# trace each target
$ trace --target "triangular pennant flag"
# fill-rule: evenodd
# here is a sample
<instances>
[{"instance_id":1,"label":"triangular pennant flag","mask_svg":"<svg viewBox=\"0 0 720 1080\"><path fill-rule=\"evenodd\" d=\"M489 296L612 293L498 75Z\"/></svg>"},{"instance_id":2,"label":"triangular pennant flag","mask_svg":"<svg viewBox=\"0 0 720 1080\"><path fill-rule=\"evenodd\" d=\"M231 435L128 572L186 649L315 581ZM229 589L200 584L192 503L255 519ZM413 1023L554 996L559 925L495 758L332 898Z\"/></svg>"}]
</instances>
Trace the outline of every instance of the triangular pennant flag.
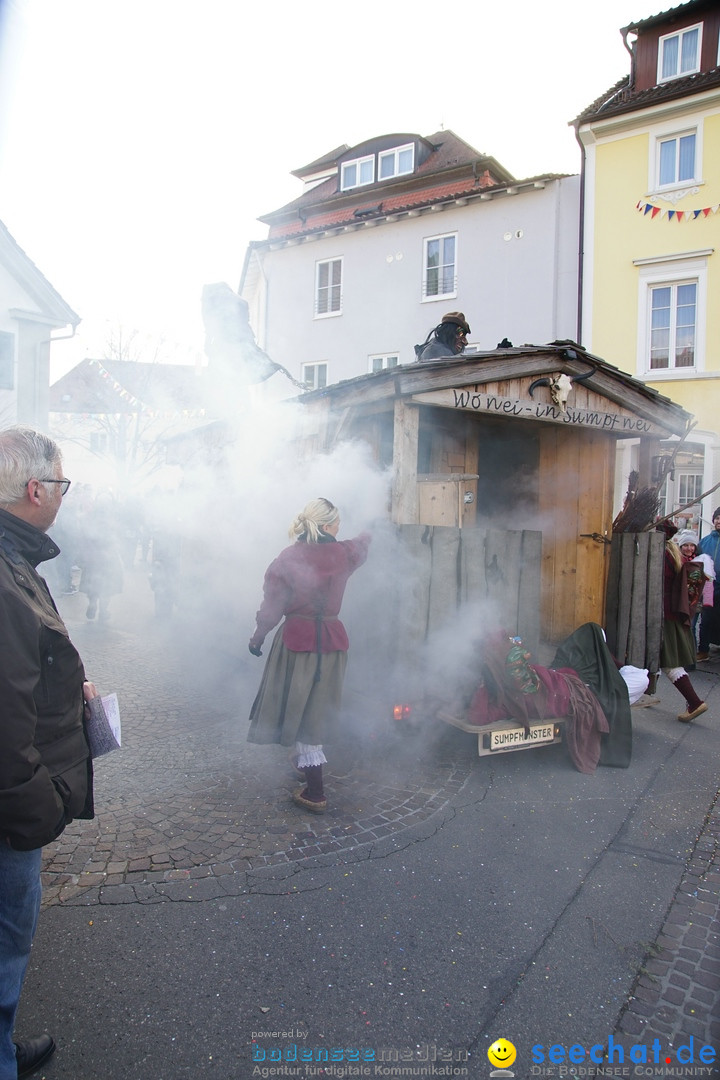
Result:
<instances>
[{"instance_id":1,"label":"triangular pennant flag","mask_svg":"<svg viewBox=\"0 0 720 1080\"><path fill-rule=\"evenodd\" d=\"M644 213L646 214L652 210L653 209L652 204L646 203L644 209Z\"/></svg>"},{"instance_id":2,"label":"triangular pennant flag","mask_svg":"<svg viewBox=\"0 0 720 1080\"><path fill-rule=\"evenodd\" d=\"M652 217L655 218L661 211L659 207L653 207L652 213Z\"/></svg>"},{"instance_id":3,"label":"triangular pennant flag","mask_svg":"<svg viewBox=\"0 0 720 1080\"><path fill-rule=\"evenodd\" d=\"M672 210L668 210L667 212L668 220L672 219L672 218L676 213L676 211Z\"/></svg>"}]
</instances>

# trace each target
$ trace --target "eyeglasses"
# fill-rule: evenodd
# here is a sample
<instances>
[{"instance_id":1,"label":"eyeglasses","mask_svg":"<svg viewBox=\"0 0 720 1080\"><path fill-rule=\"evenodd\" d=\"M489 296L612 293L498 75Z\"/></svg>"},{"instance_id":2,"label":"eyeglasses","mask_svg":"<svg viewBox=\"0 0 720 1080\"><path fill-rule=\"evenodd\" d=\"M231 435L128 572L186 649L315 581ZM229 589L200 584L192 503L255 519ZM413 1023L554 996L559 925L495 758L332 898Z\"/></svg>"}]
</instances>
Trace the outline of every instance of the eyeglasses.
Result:
<instances>
[{"instance_id":1,"label":"eyeglasses","mask_svg":"<svg viewBox=\"0 0 720 1080\"><path fill-rule=\"evenodd\" d=\"M65 496L71 484L71 480L63 478L65 479L45 479L38 481L41 483L46 483L61 484L61 496Z\"/></svg>"}]
</instances>

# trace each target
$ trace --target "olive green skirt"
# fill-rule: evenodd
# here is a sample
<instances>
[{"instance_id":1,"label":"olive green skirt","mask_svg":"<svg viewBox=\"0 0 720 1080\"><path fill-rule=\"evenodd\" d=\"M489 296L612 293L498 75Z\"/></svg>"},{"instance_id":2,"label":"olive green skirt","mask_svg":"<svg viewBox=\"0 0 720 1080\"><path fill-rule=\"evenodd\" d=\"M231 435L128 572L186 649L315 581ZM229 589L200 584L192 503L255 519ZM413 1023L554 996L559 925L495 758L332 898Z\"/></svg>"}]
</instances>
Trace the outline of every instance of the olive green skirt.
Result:
<instances>
[{"instance_id":1,"label":"olive green skirt","mask_svg":"<svg viewBox=\"0 0 720 1080\"><path fill-rule=\"evenodd\" d=\"M281 626L276 632L263 674L259 689L251 710L248 741L261 744L278 743L284 746L293 746L297 741L313 745L321 745L330 738L339 718L343 683L347 661L347 652L339 651L322 654L319 679L318 674L318 654L313 652L293 652L284 647Z\"/></svg>"},{"instance_id":2,"label":"olive green skirt","mask_svg":"<svg viewBox=\"0 0 720 1080\"><path fill-rule=\"evenodd\" d=\"M695 641L692 631L677 621L666 618L663 623L663 635L661 651L661 668L681 668L687 669L696 663L696 648Z\"/></svg>"}]
</instances>

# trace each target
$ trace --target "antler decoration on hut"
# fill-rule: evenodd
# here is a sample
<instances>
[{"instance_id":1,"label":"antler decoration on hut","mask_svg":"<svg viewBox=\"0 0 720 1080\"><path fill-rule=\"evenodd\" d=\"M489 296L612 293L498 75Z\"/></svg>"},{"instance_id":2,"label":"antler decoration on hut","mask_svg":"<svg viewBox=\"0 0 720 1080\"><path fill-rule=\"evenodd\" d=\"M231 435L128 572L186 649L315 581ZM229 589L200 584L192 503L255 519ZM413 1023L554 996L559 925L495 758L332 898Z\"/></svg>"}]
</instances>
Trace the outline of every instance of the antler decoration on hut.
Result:
<instances>
[{"instance_id":1,"label":"antler decoration on hut","mask_svg":"<svg viewBox=\"0 0 720 1080\"><path fill-rule=\"evenodd\" d=\"M536 379L530 384L529 393L532 399L534 389L540 386L548 386L554 404L565 412L570 391L575 383L585 381L595 373L597 368L594 364L589 371L582 375L572 377L562 373L554 374L548 377Z\"/></svg>"}]
</instances>

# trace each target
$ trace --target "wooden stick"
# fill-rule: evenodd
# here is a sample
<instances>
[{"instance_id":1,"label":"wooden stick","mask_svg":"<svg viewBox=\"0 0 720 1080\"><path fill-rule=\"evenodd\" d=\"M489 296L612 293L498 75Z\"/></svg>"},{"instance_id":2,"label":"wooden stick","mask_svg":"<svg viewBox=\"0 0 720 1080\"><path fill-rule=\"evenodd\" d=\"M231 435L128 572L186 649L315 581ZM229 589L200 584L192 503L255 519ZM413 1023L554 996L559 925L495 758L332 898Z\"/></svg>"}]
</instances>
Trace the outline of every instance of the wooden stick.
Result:
<instances>
[{"instance_id":1,"label":"wooden stick","mask_svg":"<svg viewBox=\"0 0 720 1080\"><path fill-rule=\"evenodd\" d=\"M657 520L640 531L649 531L653 530L659 525L680 513L687 508L697 504L720 487L720 482L719 482L703 493L696 499L677 508L662 518Z\"/></svg>"}]
</instances>

